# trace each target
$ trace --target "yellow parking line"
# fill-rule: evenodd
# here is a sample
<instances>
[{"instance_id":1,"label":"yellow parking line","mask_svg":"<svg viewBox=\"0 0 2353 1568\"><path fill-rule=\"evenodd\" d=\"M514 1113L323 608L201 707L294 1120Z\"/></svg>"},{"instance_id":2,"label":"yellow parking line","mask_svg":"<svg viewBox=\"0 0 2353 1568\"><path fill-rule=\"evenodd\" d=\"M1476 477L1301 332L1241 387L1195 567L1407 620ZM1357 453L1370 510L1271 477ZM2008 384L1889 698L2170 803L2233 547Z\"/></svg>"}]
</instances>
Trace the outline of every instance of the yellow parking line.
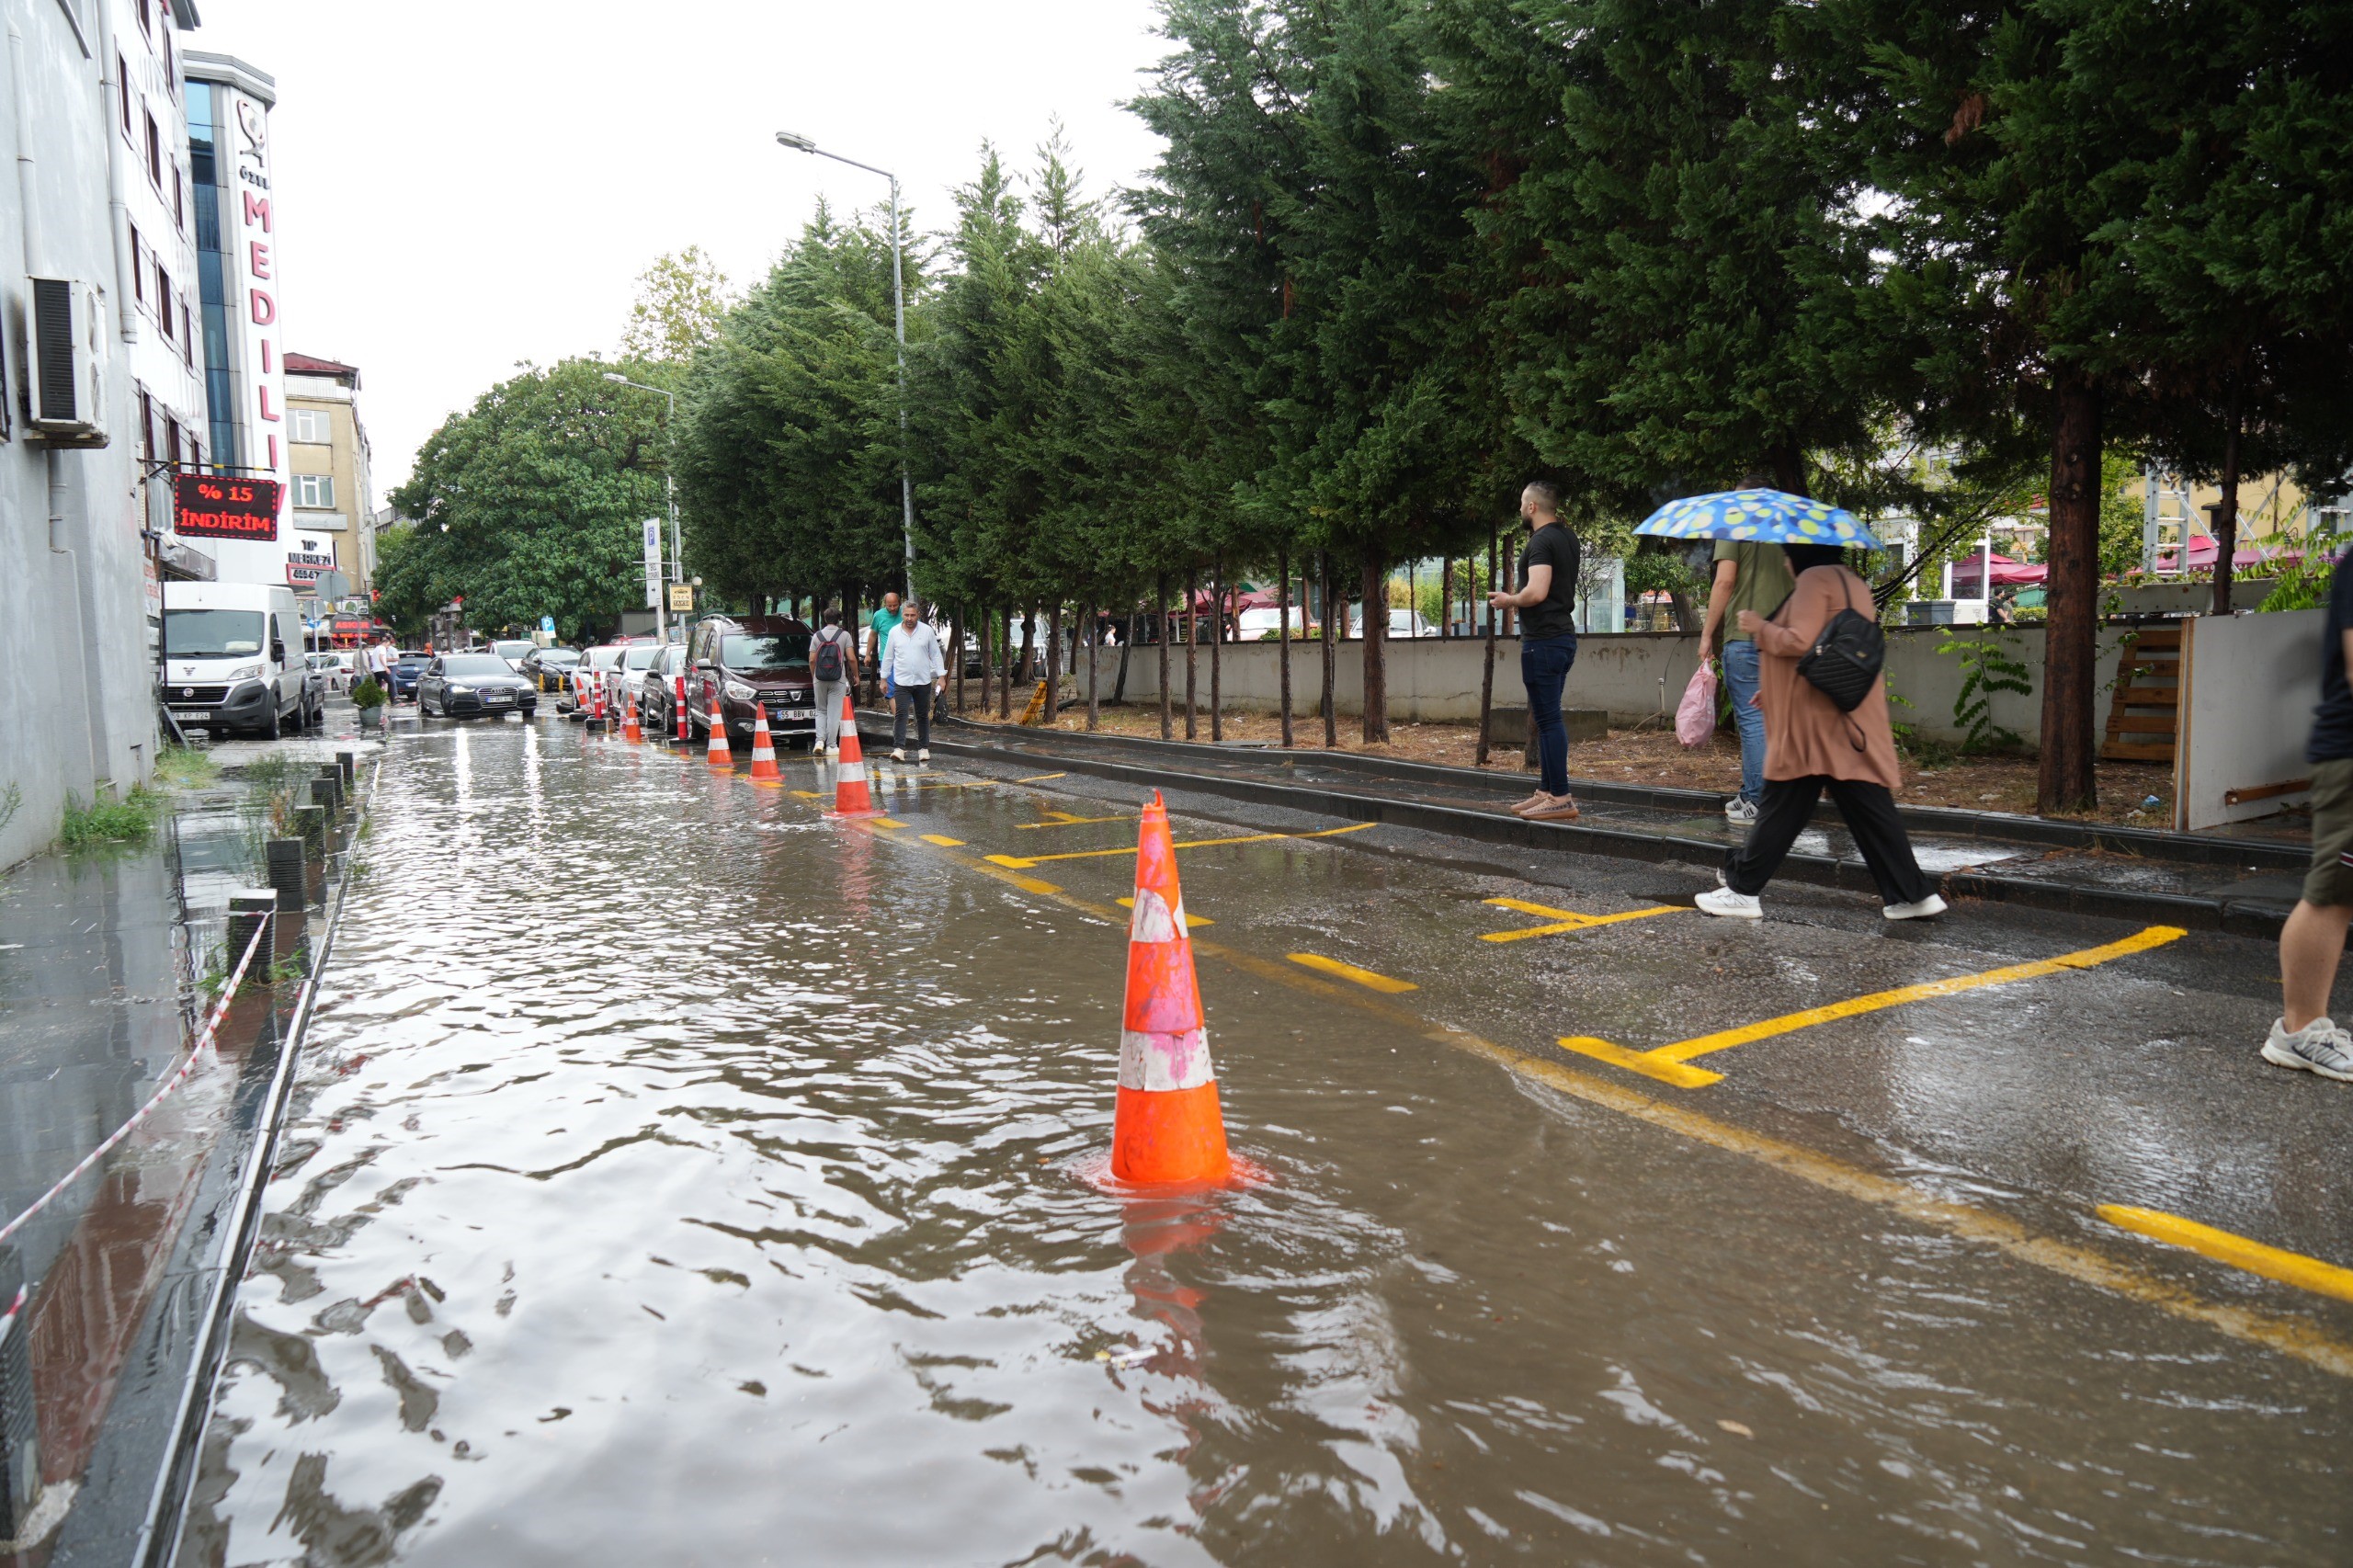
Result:
<instances>
[{"instance_id":1,"label":"yellow parking line","mask_svg":"<svg viewBox=\"0 0 2353 1568\"><path fill-rule=\"evenodd\" d=\"M1372 990L1387 994L1401 994L1418 990L1418 985L1414 983L1399 980L1330 958L1312 953L1295 952L1286 955L1291 962L1346 979Z\"/></svg>"},{"instance_id":2,"label":"yellow parking line","mask_svg":"<svg viewBox=\"0 0 2353 1568\"><path fill-rule=\"evenodd\" d=\"M1030 776L1011 781L1016 784L1028 784L1059 779L1066 778L1067 774L1063 772L1056 772L1041 775Z\"/></svg>"},{"instance_id":3,"label":"yellow parking line","mask_svg":"<svg viewBox=\"0 0 2353 1568\"><path fill-rule=\"evenodd\" d=\"M1585 930L1597 926L1671 914L1690 912L1677 906L1656 906L1607 915L1583 915L1512 898L1491 898L1484 903L1522 913L1550 917L1552 924L1482 935L1481 939L1492 943L1510 942L1528 938Z\"/></svg>"},{"instance_id":4,"label":"yellow parking line","mask_svg":"<svg viewBox=\"0 0 2353 1568\"><path fill-rule=\"evenodd\" d=\"M919 835L924 842L945 847L955 847L963 846L966 841L934 834Z\"/></svg>"},{"instance_id":5,"label":"yellow parking line","mask_svg":"<svg viewBox=\"0 0 2353 1568\"><path fill-rule=\"evenodd\" d=\"M2353 1270L2266 1244L2163 1211L2120 1205L2102 1205L2096 1210L2100 1218L2111 1224L2168 1244L2190 1250L2240 1269L2320 1294L2353 1302Z\"/></svg>"},{"instance_id":6,"label":"yellow parking line","mask_svg":"<svg viewBox=\"0 0 2353 1568\"><path fill-rule=\"evenodd\" d=\"M1048 813L1053 820L1017 824L1018 830L1030 830L1112 822L1137 820L1134 812L1111 816L1081 817L1060 812Z\"/></svg>"},{"instance_id":7,"label":"yellow parking line","mask_svg":"<svg viewBox=\"0 0 2353 1568\"><path fill-rule=\"evenodd\" d=\"M1698 1087L1720 1082L1723 1074L1685 1065L1697 1057L1821 1024L1915 1002L1956 994L1980 988L2041 977L2063 971L2086 969L2169 943L2187 934L2181 927L2152 926L2120 941L2046 959L1868 994L1638 1052L1593 1037L1563 1037L1562 1047L1684 1087Z\"/></svg>"},{"instance_id":8,"label":"yellow parking line","mask_svg":"<svg viewBox=\"0 0 2353 1568\"><path fill-rule=\"evenodd\" d=\"M1197 915L1188 912L1185 916L1188 931L1193 927L1211 926L1215 923L1212 919ZM1120 906L1132 910L1135 902L1132 896L1120 898L1116 901Z\"/></svg>"},{"instance_id":9,"label":"yellow parking line","mask_svg":"<svg viewBox=\"0 0 2353 1568\"><path fill-rule=\"evenodd\" d=\"M906 825L904 822L883 816L877 816L868 820L870 826L885 829L896 829Z\"/></svg>"},{"instance_id":10,"label":"yellow parking line","mask_svg":"<svg viewBox=\"0 0 2353 1568\"><path fill-rule=\"evenodd\" d=\"M790 792L798 798L808 800L821 800L825 798L822 792L816 791L797 790Z\"/></svg>"},{"instance_id":11,"label":"yellow parking line","mask_svg":"<svg viewBox=\"0 0 2353 1568\"><path fill-rule=\"evenodd\" d=\"M1379 824L1372 823L1359 823L1331 829L1304 833L1267 833L1216 839L1175 842L1173 848L1183 849L1281 840L1327 837L1358 832ZM1137 852L1133 846L1079 852L1068 852L1026 857L992 855L985 858L993 863L1008 868L1027 869L1044 862L1133 855Z\"/></svg>"}]
</instances>

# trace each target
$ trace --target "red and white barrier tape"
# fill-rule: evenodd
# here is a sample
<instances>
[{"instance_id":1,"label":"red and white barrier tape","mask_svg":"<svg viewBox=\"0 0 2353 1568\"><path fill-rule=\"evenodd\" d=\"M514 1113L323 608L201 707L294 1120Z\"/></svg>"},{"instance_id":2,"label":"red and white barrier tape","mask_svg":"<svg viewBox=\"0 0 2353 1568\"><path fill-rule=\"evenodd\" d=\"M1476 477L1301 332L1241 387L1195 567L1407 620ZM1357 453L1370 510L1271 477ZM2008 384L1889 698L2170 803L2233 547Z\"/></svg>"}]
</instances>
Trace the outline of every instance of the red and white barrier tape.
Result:
<instances>
[{"instance_id":1,"label":"red and white barrier tape","mask_svg":"<svg viewBox=\"0 0 2353 1568\"><path fill-rule=\"evenodd\" d=\"M25 1306L28 1299L28 1291L27 1287L20 1285L13 1301L5 1312L0 1312L0 1340L5 1340Z\"/></svg>"},{"instance_id":2,"label":"red and white barrier tape","mask_svg":"<svg viewBox=\"0 0 2353 1568\"><path fill-rule=\"evenodd\" d=\"M215 1032L238 992L249 966L270 926L266 919L259 926L227 983L222 994L185 1060L163 1082L134 1114L21 1213L0 1228L0 1244L5 1242L49 1205L116 1146L187 1079L205 1052L213 1046Z\"/></svg>"}]
</instances>

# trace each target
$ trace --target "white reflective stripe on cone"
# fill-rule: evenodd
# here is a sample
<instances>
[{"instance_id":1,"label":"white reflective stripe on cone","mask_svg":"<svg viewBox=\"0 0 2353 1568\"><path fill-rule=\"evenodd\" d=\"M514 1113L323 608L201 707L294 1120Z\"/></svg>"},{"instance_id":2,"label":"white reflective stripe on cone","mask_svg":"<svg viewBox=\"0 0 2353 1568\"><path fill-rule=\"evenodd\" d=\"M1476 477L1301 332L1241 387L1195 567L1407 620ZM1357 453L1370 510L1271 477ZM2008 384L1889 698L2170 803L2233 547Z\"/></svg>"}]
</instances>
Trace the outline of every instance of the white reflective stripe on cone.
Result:
<instances>
[{"instance_id":1,"label":"white reflective stripe on cone","mask_svg":"<svg viewBox=\"0 0 2353 1568\"><path fill-rule=\"evenodd\" d=\"M838 781L848 781L866 782L868 778L865 765L862 761L846 762L839 765Z\"/></svg>"},{"instance_id":2,"label":"white reflective stripe on cone","mask_svg":"<svg viewBox=\"0 0 2353 1568\"><path fill-rule=\"evenodd\" d=\"M1204 1027L1179 1033L1123 1030L1118 1083L1120 1087L1153 1092L1190 1089L1215 1080Z\"/></svg>"},{"instance_id":3,"label":"white reflective stripe on cone","mask_svg":"<svg viewBox=\"0 0 2353 1568\"><path fill-rule=\"evenodd\" d=\"M1131 924L1131 942L1165 943L1176 939L1186 933L1181 892L1173 913L1157 892L1148 889L1139 889L1136 894Z\"/></svg>"}]
</instances>

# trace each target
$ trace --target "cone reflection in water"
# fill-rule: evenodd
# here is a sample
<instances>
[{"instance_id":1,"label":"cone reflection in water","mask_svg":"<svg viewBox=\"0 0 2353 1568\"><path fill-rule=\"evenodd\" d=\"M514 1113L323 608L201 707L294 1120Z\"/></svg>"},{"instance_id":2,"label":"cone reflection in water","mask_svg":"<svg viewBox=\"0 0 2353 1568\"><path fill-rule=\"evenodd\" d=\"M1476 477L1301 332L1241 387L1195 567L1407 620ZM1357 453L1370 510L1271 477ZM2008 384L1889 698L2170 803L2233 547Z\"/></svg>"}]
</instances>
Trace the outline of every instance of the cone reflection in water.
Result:
<instances>
[{"instance_id":1,"label":"cone reflection in water","mask_svg":"<svg viewBox=\"0 0 2353 1568\"><path fill-rule=\"evenodd\" d=\"M771 734L766 718L765 702L755 701L756 720L751 747L749 777L756 782L773 783L781 779Z\"/></svg>"},{"instance_id":2,"label":"cone reflection in water","mask_svg":"<svg viewBox=\"0 0 2353 1568\"><path fill-rule=\"evenodd\" d=\"M715 691L710 699L708 717L708 739L706 757L710 767L715 771L725 770L732 771L733 761L722 698Z\"/></svg>"},{"instance_id":3,"label":"cone reflection in water","mask_svg":"<svg viewBox=\"0 0 2353 1568\"><path fill-rule=\"evenodd\" d=\"M1121 1181L1150 1184L1222 1182L1232 1174L1165 803L1156 791L1141 822L1110 1172Z\"/></svg>"},{"instance_id":4,"label":"cone reflection in water","mask_svg":"<svg viewBox=\"0 0 2353 1568\"><path fill-rule=\"evenodd\" d=\"M845 691L840 738L840 756L836 772L836 794L833 815L872 815L873 808L850 696Z\"/></svg>"}]
</instances>

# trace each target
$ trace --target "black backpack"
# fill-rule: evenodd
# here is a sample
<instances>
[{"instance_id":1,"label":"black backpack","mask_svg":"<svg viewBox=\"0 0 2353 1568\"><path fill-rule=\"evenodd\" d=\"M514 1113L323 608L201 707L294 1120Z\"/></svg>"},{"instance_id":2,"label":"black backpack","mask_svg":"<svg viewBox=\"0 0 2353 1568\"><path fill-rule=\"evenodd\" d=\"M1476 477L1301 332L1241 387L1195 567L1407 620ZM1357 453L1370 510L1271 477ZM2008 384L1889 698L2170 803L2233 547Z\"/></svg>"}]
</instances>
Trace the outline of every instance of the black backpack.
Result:
<instances>
[{"instance_id":1,"label":"black backpack","mask_svg":"<svg viewBox=\"0 0 2353 1568\"><path fill-rule=\"evenodd\" d=\"M1850 575L1841 568L1840 575L1847 604L1826 621L1810 651L1798 661L1798 674L1830 699L1842 713L1851 713L1869 695L1882 670L1886 653L1882 628L1853 608Z\"/></svg>"},{"instance_id":2,"label":"black backpack","mask_svg":"<svg viewBox=\"0 0 2353 1568\"><path fill-rule=\"evenodd\" d=\"M842 649L843 635L834 629L830 628L817 636L813 664L813 679L822 682L838 682L844 678L844 665Z\"/></svg>"}]
</instances>

